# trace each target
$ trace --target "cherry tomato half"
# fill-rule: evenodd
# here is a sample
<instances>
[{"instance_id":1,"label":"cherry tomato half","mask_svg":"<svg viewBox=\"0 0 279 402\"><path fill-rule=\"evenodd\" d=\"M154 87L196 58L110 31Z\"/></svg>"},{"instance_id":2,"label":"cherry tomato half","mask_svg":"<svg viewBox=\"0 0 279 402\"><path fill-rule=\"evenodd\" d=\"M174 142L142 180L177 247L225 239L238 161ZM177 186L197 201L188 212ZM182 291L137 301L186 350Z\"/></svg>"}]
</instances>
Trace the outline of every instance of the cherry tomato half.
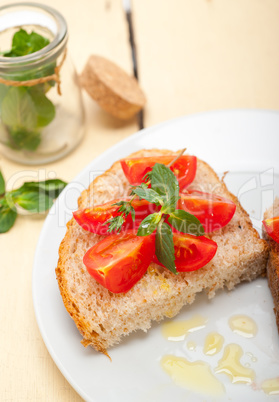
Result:
<instances>
[{"instance_id":1,"label":"cherry tomato half","mask_svg":"<svg viewBox=\"0 0 279 402\"><path fill-rule=\"evenodd\" d=\"M269 219L263 220L263 224L265 229L267 233L275 242L279 243L279 216Z\"/></svg>"},{"instance_id":2,"label":"cherry tomato half","mask_svg":"<svg viewBox=\"0 0 279 402\"><path fill-rule=\"evenodd\" d=\"M145 273L152 260L155 248L155 235L141 237L136 235L135 231L128 231L124 234L113 234L106 237L87 251L83 259L83 261L90 275L96 279L99 283L113 293L119 293L126 292L132 288L141 278Z\"/></svg>"},{"instance_id":3,"label":"cherry tomato half","mask_svg":"<svg viewBox=\"0 0 279 402\"><path fill-rule=\"evenodd\" d=\"M105 235L109 234L108 230L109 224L103 225L106 221L122 214L118 212L119 206L113 204L120 201L128 201L129 197L124 199L116 199L101 205L98 205L92 208L87 208L80 210L75 211L73 215L78 224L84 229L91 232L101 235ZM135 211L135 222L133 222L132 218L130 213L125 219L125 221L122 227L122 230L135 229L139 226L141 221L148 215L155 212L159 209L153 204L145 200L134 199L132 202L132 206L134 207Z\"/></svg>"},{"instance_id":4,"label":"cherry tomato half","mask_svg":"<svg viewBox=\"0 0 279 402\"><path fill-rule=\"evenodd\" d=\"M166 156L161 156L147 157L137 158L123 159L120 161L124 173L130 184L137 185L143 182L143 177L149 172L156 163L167 165L175 158L175 155L170 155ZM189 185L194 179L195 177L197 165L197 158L194 156L186 155L181 157L175 162L174 162L170 168L173 172L177 178L179 183L180 189L182 189Z\"/></svg>"},{"instance_id":5,"label":"cherry tomato half","mask_svg":"<svg viewBox=\"0 0 279 402\"><path fill-rule=\"evenodd\" d=\"M178 202L178 208L186 211L196 216L204 227L205 233L209 233L221 228L228 224L232 218L234 214L236 209L236 205L230 200L225 198L218 195L192 190L185 193L180 193L181 198Z\"/></svg>"},{"instance_id":6,"label":"cherry tomato half","mask_svg":"<svg viewBox=\"0 0 279 402\"><path fill-rule=\"evenodd\" d=\"M188 234L177 233L173 233L173 238L175 253L175 265L178 272L185 272L197 270L201 268L207 264L214 256L217 250L217 243L209 239L204 236L195 236ZM155 254L152 261L162 266Z\"/></svg>"}]
</instances>

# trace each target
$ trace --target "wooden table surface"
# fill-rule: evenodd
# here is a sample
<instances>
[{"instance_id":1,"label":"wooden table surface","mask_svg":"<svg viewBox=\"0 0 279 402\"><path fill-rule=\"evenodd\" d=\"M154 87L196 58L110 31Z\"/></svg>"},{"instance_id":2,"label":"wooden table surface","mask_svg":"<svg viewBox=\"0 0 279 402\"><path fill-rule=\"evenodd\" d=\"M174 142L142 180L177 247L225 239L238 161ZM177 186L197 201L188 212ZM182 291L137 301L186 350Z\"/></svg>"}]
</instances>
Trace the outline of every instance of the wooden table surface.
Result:
<instances>
[{"instance_id":1,"label":"wooden table surface","mask_svg":"<svg viewBox=\"0 0 279 402\"><path fill-rule=\"evenodd\" d=\"M178 116L217 109L257 108L279 110L279 53L278 49L279 31L279 1L272 0L132 0L133 23L137 54L139 80L148 100L144 113L144 127L149 126ZM0 401L78 401L82 400L64 378L52 360L43 342L35 319L32 301L32 268L35 249L44 219L31 219L20 215L15 225L7 234L0 235L0 254L1 258L0 281L1 330L0 335ZM89 55L96 54L107 57L132 74L133 69L127 22L121 0L82 0L78 2L62 0L41 1L54 7L64 15L68 23L70 36L69 50L77 71L81 71ZM26 178L42 174L47 178L51 171L59 178L70 181L91 161L112 145L127 137L138 130L138 118L123 123L107 115L83 92L86 114L86 134L81 144L68 156L56 162L41 166L26 166L12 162L0 155L0 167L6 179L8 188Z\"/></svg>"}]
</instances>

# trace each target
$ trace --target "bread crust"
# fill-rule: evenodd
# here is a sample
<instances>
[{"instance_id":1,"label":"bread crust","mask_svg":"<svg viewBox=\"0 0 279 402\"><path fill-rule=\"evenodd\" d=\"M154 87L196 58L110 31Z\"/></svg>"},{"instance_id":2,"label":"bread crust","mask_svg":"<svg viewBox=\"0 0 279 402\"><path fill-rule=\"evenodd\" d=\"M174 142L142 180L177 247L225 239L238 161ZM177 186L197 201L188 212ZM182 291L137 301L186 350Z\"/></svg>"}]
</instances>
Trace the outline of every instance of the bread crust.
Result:
<instances>
[{"instance_id":1,"label":"bread crust","mask_svg":"<svg viewBox=\"0 0 279 402\"><path fill-rule=\"evenodd\" d=\"M274 241L275 240L270 239L270 252L267 267L267 275L269 287L270 288L273 299L274 305L274 312L275 314L277 327L279 333L279 244Z\"/></svg>"},{"instance_id":2,"label":"bread crust","mask_svg":"<svg viewBox=\"0 0 279 402\"><path fill-rule=\"evenodd\" d=\"M219 194L231 199L237 204L237 211L231 222L224 228L208 236L218 243L218 250L212 261L200 270L175 275L153 263L149 266L148 271L138 283L128 292L124 294L113 294L100 286L87 272L82 262L82 257L85 251L103 237L87 232L80 228L73 218L67 224L66 234L60 245L58 264L56 270L56 275L61 295L65 306L83 337L82 344L86 346L90 345L96 350L106 354L108 348L120 342L122 337L137 329L145 331L150 327L153 320L159 321L166 317L172 317L176 315L184 304L193 302L197 293L206 290L209 297L213 297L217 289L221 289L225 286L230 289L243 280L252 280L258 276L265 273L268 251L267 243L261 239L253 227L249 217L235 196L230 193L223 182L206 162L198 160L197 176L193 183L192 187ZM110 169L98 177L90 184L88 189L83 191L78 201L79 209L123 196L127 193L129 186L118 161L114 163ZM153 149L137 151L129 156L134 157L157 155L176 154L174 151ZM115 179L118 183L115 189Z\"/></svg>"},{"instance_id":3,"label":"bread crust","mask_svg":"<svg viewBox=\"0 0 279 402\"><path fill-rule=\"evenodd\" d=\"M264 236L267 240L270 247L270 249L267 267L267 272L268 284L270 289L274 304L274 310L278 332L279 334L279 244L273 240L270 236L268 236L263 227ZM266 211L264 215L264 219L272 218L274 216L279 216L279 199L276 197L274 204Z\"/></svg>"}]
</instances>

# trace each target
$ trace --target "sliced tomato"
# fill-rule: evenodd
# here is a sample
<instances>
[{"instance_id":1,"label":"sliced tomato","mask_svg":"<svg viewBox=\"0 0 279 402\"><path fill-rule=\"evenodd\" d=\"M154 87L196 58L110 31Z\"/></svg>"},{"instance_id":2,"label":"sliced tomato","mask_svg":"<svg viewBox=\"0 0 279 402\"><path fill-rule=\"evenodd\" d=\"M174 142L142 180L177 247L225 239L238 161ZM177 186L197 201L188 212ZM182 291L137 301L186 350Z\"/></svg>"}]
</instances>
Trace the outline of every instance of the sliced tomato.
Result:
<instances>
[{"instance_id":1,"label":"sliced tomato","mask_svg":"<svg viewBox=\"0 0 279 402\"><path fill-rule=\"evenodd\" d=\"M211 261L215 254L217 250L217 243L212 240L207 238L204 236L195 236L187 234L177 233L173 233L173 238L175 253L175 265L178 272L185 272L197 270L201 268ZM155 254L152 261L162 266Z\"/></svg>"},{"instance_id":2,"label":"sliced tomato","mask_svg":"<svg viewBox=\"0 0 279 402\"><path fill-rule=\"evenodd\" d=\"M160 163L166 165L170 163L175 159L175 155L170 155L166 156L161 156L147 157L137 158L123 159L120 161L124 173L130 184L137 185L143 182L144 177L152 168L156 163ZM177 178L181 189L185 188L187 186L194 180L196 172L197 164L197 157L189 155L184 155L172 164L170 168L173 172Z\"/></svg>"},{"instance_id":3,"label":"sliced tomato","mask_svg":"<svg viewBox=\"0 0 279 402\"><path fill-rule=\"evenodd\" d=\"M269 219L263 220L263 224L265 229L267 233L275 242L279 243L279 216Z\"/></svg>"},{"instance_id":4,"label":"sliced tomato","mask_svg":"<svg viewBox=\"0 0 279 402\"><path fill-rule=\"evenodd\" d=\"M109 224L104 225L105 222L121 214L122 213L118 212L119 206L112 205L120 201L128 201L129 197L124 199L116 199L101 205L98 205L92 208L87 208L80 210L75 211L73 215L78 224L84 229L91 232L101 235L105 235L109 234L108 230ZM135 211L135 222L133 222L132 218L130 213L125 219L125 221L122 227L122 230L135 229L139 226L141 221L148 215L155 212L159 209L153 204L145 200L134 199L132 202L132 206L134 207Z\"/></svg>"},{"instance_id":5,"label":"sliced tomato","mask_svg":"<svg viewBox=\"0 0 279 402\"><path fill-rule=\"evenodd\" d=\"M207 193L194 190L190 190L185 193L180 193L181 198L178 202L178 209L182 209L188 212L197 217L203 226L206 233L210 233L223 227L231 220L235 212L236 208L235 203L230 200L215 194Z\"/></svg>"},{"instance_id":6,"label":"sliced tomato","mask_svg":"<svg viewBox=\"0 0 279 402\"><path fill-rule=\"evenodd\" d=\"M83 259L83 261L90 275L96 279L99 283L113 293L119 293L126 292L132 288L141 278L145 273L152 260L155 248L155 235L141 237L136 235L135 231L128 231L124 234L114 234L106 237L87 251Z\"/></svg>"}]
</instances>

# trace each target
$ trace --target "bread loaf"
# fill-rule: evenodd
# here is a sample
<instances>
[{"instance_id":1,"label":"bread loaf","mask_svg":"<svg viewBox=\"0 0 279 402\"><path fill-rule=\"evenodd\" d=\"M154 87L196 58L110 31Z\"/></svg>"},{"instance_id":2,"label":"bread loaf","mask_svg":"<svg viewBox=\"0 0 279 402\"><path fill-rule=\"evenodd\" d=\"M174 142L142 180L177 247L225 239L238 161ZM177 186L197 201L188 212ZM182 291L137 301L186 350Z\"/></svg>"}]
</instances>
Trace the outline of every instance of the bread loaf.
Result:
<instances>
[{"instance_id":1,"label":"bread loaf","mask_svg":"<svg viewBox=\"0 0 279 402\"><path fill-rule=\"evenodd\" d=\"M72 218L67 225L67 231L59 250L59 258L56 274L63 301L67 310L73 319L83 338L82 342L84 346L90 345L100 352L107 353L107 349L120 342L123 337L137 330L147 331L150 327L153 320L159 321L166 317L174 317L186 303L191 304L195 299L196 294L204 290L210 298L214 296L217 290L225 287L230 290L241 281L250 281L265 272L268 255L268 247L265 241L259 238L258 233L253 228L249 217L240 204L235 196L231 194L209 165L198 159L197 173L191 187L202 191L215 193L233 200L237 205L235 214L229 224L208 236L218 243L218 250L213 259L204 267L196 271L180 273L176 276L166 269L153 263L149 266L148 271L136 285L127 293L113 294L96 282L88 273L83 263L83 257L87 250L103 237L85 231ZM126 196L129 192L129 184L123 173L119 162L115 162L108 171L98 177L92 182L87 190L83 191L79 199L79 208L83 208L104 203L110 200ZM172 151L152 150L144 150L134 153L131 157L173 154Z\"/></svg>"}]
</instances>

